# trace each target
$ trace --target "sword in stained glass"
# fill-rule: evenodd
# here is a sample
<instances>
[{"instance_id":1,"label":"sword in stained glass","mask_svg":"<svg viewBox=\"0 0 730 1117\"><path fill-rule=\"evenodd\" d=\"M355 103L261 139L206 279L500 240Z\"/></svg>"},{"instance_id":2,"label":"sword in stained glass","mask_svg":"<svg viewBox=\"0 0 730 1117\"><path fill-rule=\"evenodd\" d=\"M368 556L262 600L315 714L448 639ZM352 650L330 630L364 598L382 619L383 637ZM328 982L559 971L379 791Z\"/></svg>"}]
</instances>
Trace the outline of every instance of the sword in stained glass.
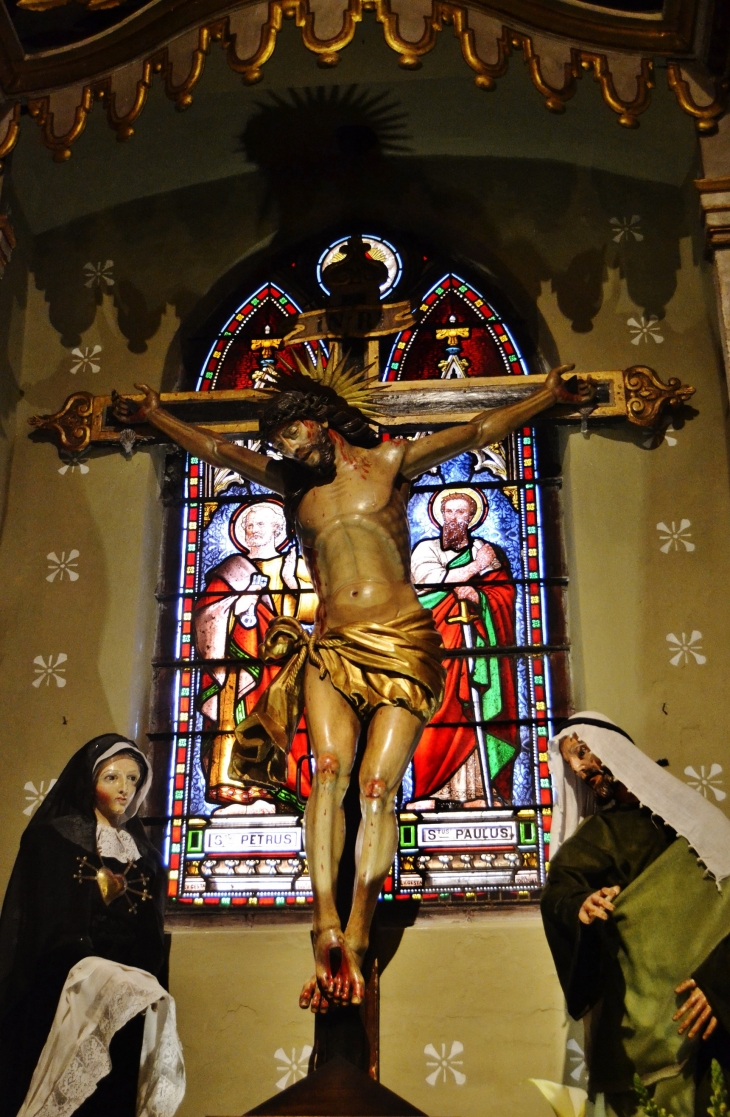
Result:
<instances>
[{"instance_id":1,"label":"sword in stained glass","mask_svg":"<svg viewBox=\"0 0 730 1117\"><path fill-rule=\"evenodd\" d=\"M493 801L489 763L482 724L483 716L480 693L473 681L473 675L475 663L473 658L467 658L467 668L469 675L469 688L475 720L475 729L485 801L489 808L493 807ZM465 600L460 600L458 616L450 618L447 623L459 623L462 627L465 647L472 651L474 647L474 642L471 624L472 619Z\"/></svg>"}]
</instances>

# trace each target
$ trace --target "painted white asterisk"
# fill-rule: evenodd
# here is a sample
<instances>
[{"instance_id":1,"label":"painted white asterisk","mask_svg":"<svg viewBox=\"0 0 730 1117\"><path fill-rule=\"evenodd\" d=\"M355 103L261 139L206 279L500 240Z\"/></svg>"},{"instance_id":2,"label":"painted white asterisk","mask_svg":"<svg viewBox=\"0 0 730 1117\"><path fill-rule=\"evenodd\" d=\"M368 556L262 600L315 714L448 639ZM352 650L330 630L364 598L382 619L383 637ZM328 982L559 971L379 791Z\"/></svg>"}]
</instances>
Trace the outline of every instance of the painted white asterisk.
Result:
<instances>
[{"instance_id":1,"label":"painted white asterisk","mask_svg":"<svg viewBox=\"0 0 730 1117\"><path fill-rule=\"evenodd\" d=\"M69 580L74 581L78 580L79 575L73 568L78 565L75 560L79 558L80 552L73 548L69 553L67 558L64 550L59 558L55 552L48 553L47 558L49 565L50 574L46 576L46 580L50 582L54 581L57 575L60 575L59 581L63 580L64 575L68 576Z\"/></svg>"},{"instance_id":2,"label":"painted white asterisk","mask_svg":"<svg viewBox=\"0 0 730 1117\"><path fill-rule=\"evenodd\" d=\"M690 542L691 534L688 530L691 525L690 521L686 519L681 519L678 528L673 520L670 528L663 522L656 524L657 529L661 534L659 539L663 542L659 550L664 553L668 553L671 549L678 551L680 542L688 553L695 550L695 544Z\"/></svg>"},{"instance_id":3,"label":"painted white asterisk","mask_svg":"<svg viewBox=\"0 0 730 1117\"><path fill-rule=\"evenodd\" d=\"M25 816L30 816L43 800L57 781L55 777L46 785L45 781L41 781L38 787L31 781L26 782L24 786L24 790L30 793L25 796L28 805L22 812Z\"/></svg>"},{"instance_id":4,"label":"painted white asterisk","mask_svg":"<svg viewBox=\"0 0 730 1117\"><path fill-rule=\"evenodd\" d=\"M728 795L716 785L725 782L720 778L723 771L722 765L714 762L708 769L702 764L699 769L699 773L691 766L685 767L684 774L689 777L688 784L708 799L711 790L716 801L723 801Z\"/></svg>"},{"instance_id":5,"label":"painted white asterisk","mask_svg":"<svg viewBox=\"0 0 730 1117\"><path fill-rule=\"evenodd\" d=\"M640 231L640 223L641 219L639 215L632 215L631 218L622 217L622 218L613 217L609 219L609 223L614 227L612 240L618 243L624 240L628 241L632 236L635 241L643 241L643 235Z\"/></svg>"},{"instance_id":6,"label":"painted white asterisk","mask_svg":"<svg viewBox=\"0 0 730 1117\"><path fill-rule=\"evenodd\" d=\"M276 1081L277 1090L283 1090L289 1085L307 1076L309 1060L313 1046L305 1044L298 1055L295 1047L291 1051L291 1057L287 1055L282 1047L275 1052L274 1057L278 1064L276 1069L278 1073L284 1072L282 1077Z\"/></svg>"},{"instance_id":7,"label":"painted white asterisk","mask_svg":"<svg viewBox=\"0 0 730 1117\"><path fill-rule=\"evenodd\" d=\"M463 1086L466 1081L466 1074L455 1068L463 1066L463 1061L455 1056L462 1054L464 1050L463 1044L458 1041L453 1041L448 1056L446 1052L446 1044L442 1043L440 1055L433 1044L427 1044L424 1049L424 1054L430 1057L426 1063L427 1067L435 1068L426 1078L426 1082L433 1087L441 1077L445 1083L447 1079L447 1072L452 1073L456 1086Z\"/></svg>"},{"instance_id":8,"label":"painted white asterisk","mask_svg":"<svg viewBox=\"0 0 730 1117\"><path fill-rule=\"evenodd\" d=\"M702 636L701 632L693 630L689 638L682 632L680 640L675 634L671 633L666 636L667 642L672 646L670 651L674 652L670 659L671 665L678 666L681 662L685 664L689 663L689 655L693 656L697 664L702 665L706 663L706 657L700 653Z\"/></svg>"},{"instance_id":9,"label":"painted white asterisk","mask_svg":"<svg viewBox=\"0 0 730 1117\"><path fill-rule=\"evenodd\" d=\"M573 1069L570 1072L570 1078L577 1082L586 1077L586 1066L584 1052L575 1038L570 1038L566 1045L570 1061L573 1065Z\"/></svg>"},{"instance_id":10,"label":"painted white asterisk","mask_svg":"<svg viewBox=\"0 0 730 1117\"><path fill-rule=\"evenodd\" d=\"M647 342L650 337L657 343L662 343L665 339L658 331L658 317L655 315L651 315L646 320L642 314L639 320L632 317L627 320L627 324L634 336L631 341L632 344L637 345L643 340Z\"/></svg>"},{"instance_id":11,"label":"painted white asterisk","mask_svg":"<svg viewBox=\"0 0 730 1117\"><path fill-rule=\"evenodd\" d=\"M670 423L665 430L653 431L641 444L647 449L653 449L664 443L671 448L678 444L678 440L675 436L678 432L676 428Z\"/></svg>"},{"instance_id":12,"label":"painted white asterisk","mask_svg":"<svg viewBox=\"0 0 730 1117\"><path fill-rule=\"evenodd\" d=\"M66 451L62 451L59 455L63 463L58 470L59 474L64 475L70 471L72 474L77 468L82 475L88 473L90 468L87 463L86 452L78 453L73 453Z\"/></svg>"},{"instance_id":13,"label":"painted white asterisk","mask_svg":"<svg viewBox=\"0 0 730 1117\"><path fill-rule=\"evenodd\" d=\"M114 279L111 273L114 266L112 259L108 259L103 263L99 261L95 263L91 262L87 262L83 267L85 287L89 288L106 286L110 287L114 285Z\"/></svg>"},{"instance_id":14,"label":"painted white asterisk","mask_svg":"<svg viewBox=\"0 0 730 1117\"><path fill-rule=\"evenodd\" d=\"M102 351L102 346L97 344L92 347L77 347L72 350L72 357L75 358L70 368L70 372L75 375L79 372L83 372L99 373L101 366L95 359Z\"/></svg>"},{"instance_id":15,"label":"painted white asterisk","mask_svg":"<svg viewBox=\"0 0 730 1117\"><path fill-rule=\"evenodd\" d=\"M37 677L31 684L38 689L44 680L48 686L52 677L55 681L58 688L65 687L67 681L64 675L66 668L59 665L66 663L68 656L64 653L59 653L55 659L53 655L49 655L47 663L41 655L35 657L33 661L36 665L35 670Z\"/></svg>"}]
</instances>

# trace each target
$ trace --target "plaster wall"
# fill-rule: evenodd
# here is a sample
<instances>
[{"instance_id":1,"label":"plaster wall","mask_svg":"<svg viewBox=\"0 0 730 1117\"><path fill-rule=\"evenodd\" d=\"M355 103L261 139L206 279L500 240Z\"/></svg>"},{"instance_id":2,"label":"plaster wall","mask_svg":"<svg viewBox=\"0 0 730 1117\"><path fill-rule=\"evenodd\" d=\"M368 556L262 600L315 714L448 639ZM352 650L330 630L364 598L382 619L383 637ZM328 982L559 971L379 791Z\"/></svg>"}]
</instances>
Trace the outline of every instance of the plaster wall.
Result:
<instances>
[{"instance_id":1,"label":"plaster wall","mask_svg":"<svg viewBox=\"0 0 730 1117\"><path fill-rule=\"evenodd\" d=\"M726 741L730 551L727 409L712 290L691 183L695 155L691 126L659 97L639 132L621 132L598 100L581 107L591 140L535 104L521 149L513 125L525 90L489 102L439 55L440 85L425 74L377 76L397 102L402 84L412 154L382 158L375 178L344 196L323 172L289 187L260 166L203 174L206 123L235 102L213 89L179 134L192 154L176 174L148 149L146 166L125 168L107 133L88 134L74 152L73 171L40 163L24 148L14 184L25 264L13 281L3 343L13 381L3 397L7 499L0 543L0 694L0 876L6 880L28 812L71 753L90 737L113 729L144 739L161 521L159 452L109 453L64 463L51 446L28 440L28 417L55 410L72 390L127 390L140 380L169 387L178 375L175 336L181 319L231 267L356 212L435 239L501 279L546 359L575 362L580 372L645 363L695 386L697 415L652 449L642 432L560 430L575 705L614 716L652 757L666 756L678 778L706 778L705 793L724 808L730 762ZM382 980L382 1081L435 1117L545 1113L545 1104L525 1081L530 1076L558 1080L574 1068L559 988L534 908L467 918L428 918L406 930ZM306 927L251 924L214 927L203 924L173 933L171 979L188 1066L189 1091L179 1117L240 1114L275 1092L311 1040L311 1022L295 1003L311 964ZM349 73L320 75L296 52L270 64L269 89L343 81ZM451 150L444 105L462 106L468 143ZM44 216L30 185L34 166L45 183L60 175ZM255 114L263 93L236 89L239 124ZM90 285L85 263L114 265ZM447 1060L434 1080L428 1045ZM82 200L61 196L87 174ZM352 55L365 81L367 55ZM106 159L114 170L107 191L102 176Z\"/></svg>"}]
</instances>

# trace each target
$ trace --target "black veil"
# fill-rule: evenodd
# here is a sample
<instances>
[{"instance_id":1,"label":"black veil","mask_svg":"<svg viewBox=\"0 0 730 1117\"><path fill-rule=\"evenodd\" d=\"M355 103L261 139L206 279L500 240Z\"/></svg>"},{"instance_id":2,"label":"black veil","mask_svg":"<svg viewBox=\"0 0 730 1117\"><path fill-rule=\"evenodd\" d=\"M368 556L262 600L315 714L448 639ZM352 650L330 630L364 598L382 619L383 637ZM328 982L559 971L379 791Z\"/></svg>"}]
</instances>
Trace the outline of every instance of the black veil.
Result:
<instances>
[{"instance_id":1,"label":"black veil","mask_svg":"<svg viewBox=\"0 0 730 1117\"><path fill-rule=\"evenodd\" d=\"M5 1011L19 947L19 936L24 902L22 864L24 839L40 827L52 826L64 837L92 853L96 850L96 817L94 811L94 771L101 760L122 751L132 753L140 765L141 777L138 791L129 807L124 825L142 854L157 856L136 813L148 791L151 780L150 764L135 742L114 733L99 736L91 740L71 757L58 779L32 817L21 839L21 845L6 892L0 916L0 1019Z\"/></svg>"}]
</instances>

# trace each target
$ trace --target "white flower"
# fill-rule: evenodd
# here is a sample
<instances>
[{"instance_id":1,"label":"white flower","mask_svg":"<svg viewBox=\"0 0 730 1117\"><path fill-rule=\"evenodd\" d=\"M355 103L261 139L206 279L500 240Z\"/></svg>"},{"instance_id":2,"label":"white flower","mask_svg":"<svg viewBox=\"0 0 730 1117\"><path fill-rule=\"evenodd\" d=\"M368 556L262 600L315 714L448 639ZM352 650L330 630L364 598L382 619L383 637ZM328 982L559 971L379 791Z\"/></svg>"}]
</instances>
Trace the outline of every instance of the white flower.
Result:
<instances>
[{"instance_id":1,"label":"white flower","mask_svg":"<svg viewBox=\"0 0 730 1117\"><path fill-rule=\"evenodd\" d=\"M37 677L31 684L38 689L44 680L48 686L52 677L54 679L58 688L65 687L67 680L63 676L66 669L60 665L65 663L69 657L64 653L59 653L54 661L53 655L49 655L47 663L41 655L35 657L33 661L36 665L35 670Z\"/></svg>"},{"instance_id":2,"label":"white flower","mask_svg":"<svg viewBox=\"0 0 730 1117\"><path fill-rule=\"evenodd\" d=\"M684 774L689 777L687 783L705 797L709 798L708 792L712 791L716 801L722 801L727 797L726 792L714 785L724 782L720 777L723 769L719 763L713 763L707 771L704 765L700 766L699 773L691 766L685 767Z\"/></svg>"},{"instance_id":3,"label":"white flower","mask_svg":"<svg viewBox=\"0 0 730 1117\"><path fill-rule=\"evenodd\" d=\"M629 240L632 236L635 241L643 241L643 235L640 231L640 223L641 219L639 215L632 215L631 219L613 217L609 219L610 223L614 228L612 240L618 243L624 240Z\"/></svg>"},{"instance_id":4,"label":"white flower","mask_svg":"<svg viewBox=\"0 0 730 1117\"><path fill-rule=\"evenodd\" d=\"M89 466L86 460L86 452L78 453L73 453L66 451L62 451L59 455L64 464L58 469L59 474L64 475L69 471L73 473L77 468L82 475L89 472Z\"/></svg>"},{"instance_id":5,"label":"white flower","mask_svg":"<svg viewBox=\"0 0 730 1117\"><path fill-rule=\"evenodd\" d=\"M295 1047L291 1052L290 1058L281 1047L275 1052L274 1057L277 1062L277 1072L284 1072L282 1077L276 1081L277 1090L283 1090L289 1085L307 1076L309 1059L312 1051L312 1046L304 1044L298 1056Z\"/></svg>"},{"instance_id":6,"label":"white flower","mask_svg":"<svg viewBox=\"0 0 730 1117\"><path fill-rule=\"evenodd\" d=\"M60 574L59 582L63 580L64 574L68 576L69 580L74 581L78 580L79 574L73 568L79 564L75 561L80 556L80 552L76 549L72 549L66 558L66 553L62 552L60 560L54 551L46 555L51 573L45 577L47 581L52 582L55 580L56 576Z\"/></svg>"},{"instance_id":7,"label":"white flower","mask_svg":"<svg viewBox=\"0 0 730 1117\"><path fill-rule=\"evenodd\" d=\"M24 789L30 793L25 796L26 801L29 805L24 809L22 813L27 816L31 815L35 809L40 804L57 781L54 777L49 782L46 787L45 781L41 781L37 789L32 781L25 782Z\"/></svg>"},{"instance_id":8,"label":"white flower","mask_svg":"<svg viewBox=\"0 0 730 1117\"><path fill-rule=\"evenodd\" d=\"M430 1057L425 1065L436 1068L426 1078L426 1082L433 1087L441 1076L446 1083L447 1079L447 1071L451 1073L457 1086L463 1086L466 1081L466 1075L455 1068L463 1066L463 1061L455 1056L462 1054L464 1050L463 1044L458 1041L453 1041L448 1056L446 1052L446 1045L442 1043L440 1055L432 1044L427 1044L424 1049L424 1054Z\"/></svg>"},{"instance_id":9,"label":"white flower","mask_svg":"<svg viewBox=\"0 0 730 1117\"><path fill-rule=\"evenodd\" d=\"M695 550L695 544L689 541L691 538L691 534L687 529L691 526L691 522L686 519L681 519L678 528L673 520L671 524L671 530L663 521L656 525L658 531L662 533L660 537L662 544L660 551L667 554L671 549L678 551L681 542L687 552L691 552Z\"/></svg>"},{"instance_id":10,"label":"white flower","mask_svg":"<svg viewBox=\"0 0 730 1117\"><path fill-rule=\"evenodd\" d=\"M631 344L638 345L643 340L648 342L650 336L657 343L662 343L664 338L658 331L658 317L655 315L651 315L646 320L642 314L639 320L633 317L628 319L627 322L631 332L635 335L632 339Z\"/></svg>"},{"instance_id":11,"label":"white flower","mask_svg":"<svg viewBox=\"0 0 730 1117\"><path fill-rule=\"evenodd\" d=\"M83 266L83 270L85 277L84 283L87 288L107 286L110 287L114 285L114 278L110 275L114 265L112 260L108 259L103 264L100 260L96 263L88 262Z\"/></svg>"},{"instance_id":12,"label":"white flower","mask_svg":"<svg viewBox=\"0 0 730 1117\"><path fill-rule=\"evenodd\" d=\"M99 363L95 360L102 351L102 347L97 344L92 347L77 347L72 350L72 357L77 359L72 364L70 370L71 374L82 373L89 371L93 373L98 373L101 367Z\"/></svg>"},{"instance_id":13,"label":"white flower","mask_svg":"<svg viewBox=\"0 0 730 1117\"><path fill-rule=\"evenodd\" d=\"M654 449L663 443L670 447L676 446L679 440L675 436L678 432L676 428L670 423L665 430L654 431L650 433L648 437L642 441L642 445L647 449Z\"/></svg>"},{"instance_id":14,"label":"white flower","mask_svg":"<svg viewBox=\"0 0 730 1117\"><path fill-rule=\"evenodd\" d=\"M570 1038L566 1046L569 1053L570 1062L574 1064L573 1068L570 1072L570 1077L577 1082L586 1077L586 1066L584 1052L575 1038Z\"/></svg>"},{"instance_id":15,"label":"white flower","mask_svg":"<svg viewBox=\"0 0 730 1117\"><path fill-rule=\"evenodd\" d=\"M706 657L700 654L702 633L694 629L689 638L682 632L680 640L675 634L671 633L666 636L667 642L672 646L670 651L674 652L670 659L671 665L678 666L681 661L685 664L689 663L689 655L693 656L697 664L702 665L706 663Z\"/></svg>"}]
</instances>

